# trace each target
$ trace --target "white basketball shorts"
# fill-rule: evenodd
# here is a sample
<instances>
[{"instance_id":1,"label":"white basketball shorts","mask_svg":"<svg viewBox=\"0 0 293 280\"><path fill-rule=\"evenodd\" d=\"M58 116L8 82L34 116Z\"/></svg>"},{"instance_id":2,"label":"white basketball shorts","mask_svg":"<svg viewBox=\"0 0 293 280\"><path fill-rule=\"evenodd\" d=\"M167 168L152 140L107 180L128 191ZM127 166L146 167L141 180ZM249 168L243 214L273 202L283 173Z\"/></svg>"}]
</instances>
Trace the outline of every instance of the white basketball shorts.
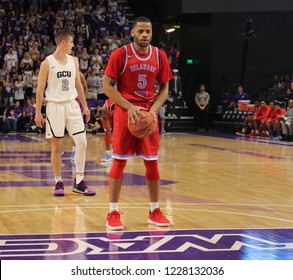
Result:
<instances>
[{"instance_id":1,"label":"white basketball shorts","mask_svg":"<svg viewBox=\"0 0 293 280\"><path fill-rule=\"evenodd\" d=\"M78 103L74 100L67 103L60 103L48 102L46 106L46 138L60 138L64 137L65 129L66 128L70 136L85 132L85 127L80 107Z\"/></svg>"}]
</instances>

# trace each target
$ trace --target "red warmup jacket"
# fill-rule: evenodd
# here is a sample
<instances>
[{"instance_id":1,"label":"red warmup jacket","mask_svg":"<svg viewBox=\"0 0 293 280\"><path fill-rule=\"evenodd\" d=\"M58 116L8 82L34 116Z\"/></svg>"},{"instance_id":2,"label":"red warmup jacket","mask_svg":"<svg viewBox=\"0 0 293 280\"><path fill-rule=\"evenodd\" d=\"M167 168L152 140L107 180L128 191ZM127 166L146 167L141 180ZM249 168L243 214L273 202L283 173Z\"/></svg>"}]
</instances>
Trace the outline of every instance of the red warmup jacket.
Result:
<instances>
[{"instance_id":1,"label":"red warmup jacket","mask_svg":"<svg viewBox=\"0 0 293 280\"><path fill-rule=\"evenodd\" d=\"M263 108L261 107L258 109L255 115L256 119L260 121L266 121L269 116L271 112L271 108L268 106L267 106Z\"/></svg>"},{"instance_id":2,"label":"red warmup jacket","mask_svg":"<svg viewBox=\"0 0 293 280\"><path fill-rule=\"evenodd\" d=\"M271 122L275 122L276 121L286 113L286 110L283 108L281 108L277 110L273 110L270 117L271 118Z\"/></svg>"}]
</instances>

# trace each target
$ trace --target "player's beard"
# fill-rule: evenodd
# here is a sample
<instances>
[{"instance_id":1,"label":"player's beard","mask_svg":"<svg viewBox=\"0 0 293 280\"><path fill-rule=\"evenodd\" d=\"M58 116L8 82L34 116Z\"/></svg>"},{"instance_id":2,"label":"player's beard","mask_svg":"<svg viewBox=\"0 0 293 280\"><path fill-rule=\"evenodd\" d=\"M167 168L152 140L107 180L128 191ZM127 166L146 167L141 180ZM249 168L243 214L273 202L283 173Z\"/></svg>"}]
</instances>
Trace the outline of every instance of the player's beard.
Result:
<instances>
[{"instance_id":1,"label":"player's beard","mask_svg":"<svg viewBox=\"0 0 293 280\"><path fill-rule=\"evenodd\" d=\"M142 48L145 48L149 46L150 44L150 39L149 39L145 41L142 39L135 38L135 40L138 46Z\"/></svg>"}]
</instances>

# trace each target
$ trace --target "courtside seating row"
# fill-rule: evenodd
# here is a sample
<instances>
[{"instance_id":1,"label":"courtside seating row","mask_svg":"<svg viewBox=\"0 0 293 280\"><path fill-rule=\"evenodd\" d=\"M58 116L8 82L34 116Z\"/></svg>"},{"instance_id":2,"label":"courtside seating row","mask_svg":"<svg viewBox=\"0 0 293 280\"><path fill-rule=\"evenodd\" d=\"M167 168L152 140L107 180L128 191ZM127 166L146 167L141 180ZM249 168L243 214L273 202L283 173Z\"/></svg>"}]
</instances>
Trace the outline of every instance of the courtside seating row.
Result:
<instances>
[{"instance_id":1,"label":"courtside seating row","mask_svg":"<svg viewBox=\"0 0 293 280\"><path fill-rule=\"evenodd\" d=\"M221 120L215 121L213 123L215 127L218 132L233 132L237 131L242 128L243 122L245 117L248 116L249 112L247 111L229 110L229 111L224 112L223 116L222 114Z\"/></svg>"}]
</instances>

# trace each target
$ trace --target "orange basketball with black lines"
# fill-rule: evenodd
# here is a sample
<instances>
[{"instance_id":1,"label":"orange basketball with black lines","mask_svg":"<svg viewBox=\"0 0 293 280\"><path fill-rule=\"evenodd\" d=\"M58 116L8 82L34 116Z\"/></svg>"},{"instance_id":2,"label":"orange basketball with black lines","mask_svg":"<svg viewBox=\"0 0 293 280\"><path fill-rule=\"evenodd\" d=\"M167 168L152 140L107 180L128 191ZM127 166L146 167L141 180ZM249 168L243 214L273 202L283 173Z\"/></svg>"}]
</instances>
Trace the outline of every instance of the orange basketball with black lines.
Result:
<instances>
[{"instance_id":1,"label":"orange basketball with black lines","mask_svg":"<svg viewBox=\"0 0 293 280\"><path fill-rule=\"evenodd\" d=\"M147 111L142 111L142 113L144 116L145 117L141 117L140 120L135 123L128 124L128 128L131 134L136 137L139 138L143 138L147 137L153 133L155 131L156 127L156 123L154 119L152 114Z\"/></svg>"}]
</instances>

